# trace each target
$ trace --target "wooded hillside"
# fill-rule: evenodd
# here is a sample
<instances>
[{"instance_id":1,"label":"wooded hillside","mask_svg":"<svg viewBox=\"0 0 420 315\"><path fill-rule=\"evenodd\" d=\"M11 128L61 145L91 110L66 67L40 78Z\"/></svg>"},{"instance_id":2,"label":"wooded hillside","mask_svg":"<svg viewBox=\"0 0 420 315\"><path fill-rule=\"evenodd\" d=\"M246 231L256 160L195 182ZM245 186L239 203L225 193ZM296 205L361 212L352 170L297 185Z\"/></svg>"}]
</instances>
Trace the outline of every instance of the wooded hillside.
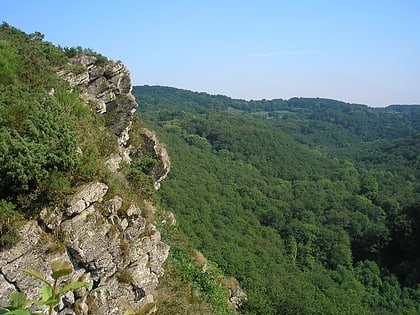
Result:
<instances>
[{"instance_id":1,"label":"wooded hillside","mask_svg":"<svg viewBox=\"0 0 420 315\"><path fill-rule=\"evenodd\" d=\"M306 99L246 101L170 88L143 86L134 88L141 118L166 144L173 163L172 170L160 193L164 206L174 212L180 222L179 229L200 250L228 275L236 277L248 294L249 300L242 310L243 314L411 314L420 312L419 228L420 198L419 182L420 162L419 106L391 106L382 110L326 99Z\"/></svg>"}]
</instances>

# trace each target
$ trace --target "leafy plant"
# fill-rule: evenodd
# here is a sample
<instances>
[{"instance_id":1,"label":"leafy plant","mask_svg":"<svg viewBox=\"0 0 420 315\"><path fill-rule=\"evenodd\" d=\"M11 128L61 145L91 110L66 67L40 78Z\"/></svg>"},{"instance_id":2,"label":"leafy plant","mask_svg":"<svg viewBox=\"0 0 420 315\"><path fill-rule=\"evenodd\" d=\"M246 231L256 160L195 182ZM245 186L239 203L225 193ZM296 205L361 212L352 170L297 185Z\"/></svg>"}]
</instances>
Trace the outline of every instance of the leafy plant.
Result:
<instances>
[{"instance_id":1,"label":"leafy plant","mask_svg":"<svg viewBox=\"0 0 420 315\"><path fill-rule=\"evenodd\" d=\"M22 271L31 276L43 282L46 285L40 289L41 297L39 300L29 300L24 292L13 292L10 296L9 305L4 308L0 309L0 315L30 315L37 314L41 315L44 314L52 315L54 309L58 304L62 296L68 292L76 290L80 288L89 286L90 284L86 282L70 282L60 286L60 279L72 273L73 270L70 262L64 261L54 261L51 265L51 276L54 280L51 284L42 274L35 270L31 269L23 269ZM33 312L28 309L33 305L48 307L48 313L38 312Z\"/></svg>"}]
</instances>

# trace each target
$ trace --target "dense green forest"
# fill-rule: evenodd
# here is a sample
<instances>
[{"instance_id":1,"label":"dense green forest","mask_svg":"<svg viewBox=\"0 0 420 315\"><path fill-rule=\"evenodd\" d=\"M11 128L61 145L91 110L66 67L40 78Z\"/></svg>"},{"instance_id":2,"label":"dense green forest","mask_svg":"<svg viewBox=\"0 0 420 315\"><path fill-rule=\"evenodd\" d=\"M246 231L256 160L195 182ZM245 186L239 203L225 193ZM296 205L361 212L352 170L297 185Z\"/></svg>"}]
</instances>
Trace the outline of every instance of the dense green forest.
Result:
<instances>
[{"instance_id":1,"label":"dense green forest","mask_svg":"<svg viewBox=\"0 0 420 315\"><path fill-rule=\"evenodd\" d=\"M165 277L160 281L157 304L160 314L237 314L228 304L228 286L235 281L223 277L222 271L215 266L208 266L207 272L202 272L200 263L195 261L196 251L187 239L172 231L164 224L160 224L164 217L164 210L160 206L153 185L153 178L147 170L156 160L147 156L134 159L131 165L124 165L117 175L104 166L111 154L118 151L117 138L108 130L106 117L96 112L95 105L81 100L79 88L71 88L67 82L59 78L56 72L63 70L75 73L86 70L82 65L69 63L70 58L81 54L95 57L97 66L111 62L105 57L89 49L78 47L58 47L44 40L44 35L40 33L27 34L4 22L0 26L0 251L7 251L22 239L19 230L28 220L37 220L42 209L66 210L64 201L66 197L75 193L83 183L95 181L105 183L109 188L105 200L117 195L124 199L124 204L151 202L157 207L155 212L144 210L146 218L150 223L159 224L159 232L167 229L173 239L171 257L165 266ZM144 126L135 116L131 126L130 144L140 148L143 144L141 138ZM45 237L51 237L59 250L65 248L62 234L46 229ZM6 283L1 283L2 289Z\"/></svg>"},{"instance_id":2,"label":"dense green forest","mask_svg":"<svg viewBox=\"0 0 420 315\"><path fill-rule=\"evenodd\" d=\"M174 212L178 219L180 232L186 237L227 275L235 277L248 294L248 301L240 311L246 314L420 314L420 106L391 106L380 109L326 99L295 98L288 100L246 101L158 86L140 86L132 90L139 104L138 112L145 124L156 132L159 138L167 144L173 167L159 194L164 207Z\"/></svg>"},{"instance_id":3,"label":"dense green forest","mask_svg":"<svg viewBox=\"0 0 420 315\"><path fill-rule=\"evenodd\" d=\"M0 250L6 250L20 239L17 230L27 219L35 218L43 207L63 207L63 198L85 182L97 180L107 183L113 193L135 201L147 191L160 209L174 211L178 222L176 229L160 226L164 240L172 246L165 278L158 293L160 300L159 310L165 314L228 314L235 312L226 305L226 290L221 284L224 275L236 278L248 294L248 301L240 311L246 314L420 314L420 106L395 105L378 109L326 99L304 99L247 101L164 87L135 87L133 91L139 104L138 113L145 125L156 132L160 140L166 144L172 161L172 170L156 196L149 181L121 181L104 168L104 162L117 148L115 137L107 131L105 119L80 100L78 89L73 90L55 74L60 69L72 67L67 61L76 54L94 54L99 62L107 62L106 58L88 49L58 47L44 40L41 33L26 34L4 22L0 30ZM190 261L198 249L213 263L210 271L202 273L200 264ZM127 178L144 178L143 165L125 168ZM142 124L136 120L131 133L141 132Z\"/></svg>"}]
</instances>

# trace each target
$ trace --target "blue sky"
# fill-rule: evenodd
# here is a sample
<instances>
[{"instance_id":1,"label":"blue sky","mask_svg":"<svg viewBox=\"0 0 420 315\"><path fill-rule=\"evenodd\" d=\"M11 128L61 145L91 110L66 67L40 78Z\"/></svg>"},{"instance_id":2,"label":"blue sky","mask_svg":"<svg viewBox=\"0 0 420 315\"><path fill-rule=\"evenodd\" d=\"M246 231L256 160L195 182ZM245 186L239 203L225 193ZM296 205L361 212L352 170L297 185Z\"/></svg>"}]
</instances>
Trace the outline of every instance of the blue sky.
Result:
<instances>
[{"instance_id":1,"label":"blue sky","mask_svg":"<svg viewBox=\"0 0 420 315\"><path fill-rule=\"evenodd\" d=\"M246 99L264 99L300 97L324 97L373 106L385 106L391 104L420 104L420 0L297 0L293 1L269 0L190 0L129 0L113 1L101 0L43 1L1 0L0 19L28 33L38 31L45 34L45 39L61 46L80 46L93 49L115 60L121 60L130 68L133 85L165 85Z\"/></svg>"}]
</instances>

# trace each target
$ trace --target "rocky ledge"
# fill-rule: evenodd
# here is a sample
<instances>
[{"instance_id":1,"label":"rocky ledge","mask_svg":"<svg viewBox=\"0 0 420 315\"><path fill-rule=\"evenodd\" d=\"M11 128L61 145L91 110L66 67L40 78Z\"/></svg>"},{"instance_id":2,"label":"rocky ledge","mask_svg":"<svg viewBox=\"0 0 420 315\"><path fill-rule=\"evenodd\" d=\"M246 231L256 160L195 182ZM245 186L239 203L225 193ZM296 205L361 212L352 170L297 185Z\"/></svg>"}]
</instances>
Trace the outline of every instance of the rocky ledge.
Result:
<instances>
[{"instance_id":1,"label":"rocky ledge","mask_svg":"<svg viewBox=\"0 0 420 315\"><path fill-rule=\"evenodd\" d=\"M132 88L131 83L130 74L122 62L113 62L97 63L97 57L86 55L79 55L70 59L70 66L67 70L63 69L57 73L61 78L69 82L72 88L78 87L81 91L81 97L88 103L93 103L97 112L104 115L107 126L117 137L119 147L119 151L111 156L107 163L108 167L114 171L118 170L121 162L130 163L133 158L138 159L147 156L151 157L157 161L156 165L149 171L150 175L155 179L155 188L159 189L161 181L166 177L170 170L171 163L165 147L161 145L159 141L151 131L144 129L140 135L143 141L142 145L134 147L129 142L133 116L138 105L134 97L131 92Z\"/></svg>"},{"instance_id":2,"label":"rocky ledge","mask_svg":"<svg viewBox=\"0 0 420 315\"><path fill-rule=\"evenodd\" d=\"M38 298L41 282L21 272L22 268L32 268L47 276L50 272L49 267L53 261L70 261L75 271L67 281L85 281L91 283L91 287L66 294L59 306L58 314L123 314L128 304L135 310L153 302L152 293L158 284L158 280L164 273L162 266L169 253L169 246L163 243L160 236L154 225L146 222L142 215L142 209L134 204L125 205L120 196L107 196L108 187L104 183L92 182L79 188L77 193L67 198L65 211L50 211L44 208L39 220L27 223L21 230L22 241L11 249L0 252L0 283L0 305L5 305L10 293L16 290L26 292L30 298Z\"/></svg>"},{"instance_id":3,"label":"rocky ledge","mask_svg":"<svg viewBox=\"0 0 420 315\"><path fill-rule=\"evenodd\" d=\"M70 67L59 71L58 75L69 83L72 88L77 87L82 90L81 96L85 101L93 103L98 113L104 114L107 126L117 137L120 145L125 145L128 139L128 135L131 125L132 116L136 110L137 104L134 97L131 93L132 86L131 85L130 74L122 62L113 62L97 63L97 57L83 54L74 57L70 59Z\"/></svg>"},{"instance_id":4,"label":"rocky ledge","mask_svg":"<svg viewBox=\"0 0 420 315\"><path fill-rule=\"evenodd\" d=\"M58 314L123 314L128 308L139 309L146 305L153 306L153 298L152 293L158 284L158 280L164 273L162 266L168 255L169 247L161 241L160 233L153 224L147 222L143 215L144 210L154 207L145 201L143 206L124 201L120 196L110 195L106 183L92 182L77 188L77 192L66 199L64 207L56 208L52 205L42 210L38 220L29 222L20 230L21 241L12 248L0 251L0 305L7 305L9 294L15 290L25 292L30 299L38 298L41 282L20 271L25 268L30 268L38 271L44 275L50 274L50 266L53 261L70 261L75 271L67 281L85 281L91 283L91 287L67 293L58 306ZM117 171L121 162L131 163L132 159L153 158L156 162L149 171L155 180L155 189L159 188L161 180L165 178L170 169L170 161L165 148L159 142L155 135L146 129L142 131L140 143L135 147L130 142L130 131L137 104L131 92L131 82L129 72L121 62L97 63L96 56L80 55L71 59L68 67L58 72L59 76L69 82L71 88L78 88L81 92L81 97L99 113L105 116L106 125L115 136L120 149L108 159L107 164L110 170ZM53 88L49 94L55 93Z\"/></svg>"}]
</instances>

